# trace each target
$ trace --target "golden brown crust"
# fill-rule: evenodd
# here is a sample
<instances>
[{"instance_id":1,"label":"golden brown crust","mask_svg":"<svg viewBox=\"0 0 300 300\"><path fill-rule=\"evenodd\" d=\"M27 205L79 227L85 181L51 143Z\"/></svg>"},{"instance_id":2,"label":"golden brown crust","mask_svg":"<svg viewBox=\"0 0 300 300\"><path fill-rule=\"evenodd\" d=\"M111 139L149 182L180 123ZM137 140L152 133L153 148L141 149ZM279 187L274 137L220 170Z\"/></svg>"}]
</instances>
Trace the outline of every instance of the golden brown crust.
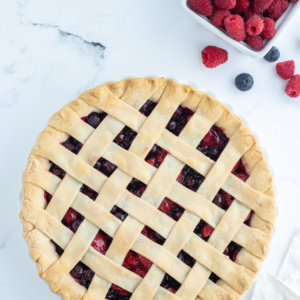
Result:
<instances>
[{"instance_id":1,"label":"golden brown crust","mask_svg":"<svg viewBox=\"0 0 300 300\"><path fill-rule=\"evenodd\" d=\"M96 295L105 295L112 282L133 293L132 299L139 299L142 294L144 298L223 300L237 299L248 289L267 254L276 214L272 175L254 136L238 117L217 100L188 86L179 84L169 79L159 78L129 79L116 82L110 82L87 91L52 116L47 126L40 135L29 157L28 164L23 174L24 185L20 218L24 228L23 235L29 246L31 258L39 264L39 273L50 285L53 291L58 293L66 299L96 299ZM216 163L194 149L214 123L222 128L231 140ZM120 266L129 249L134 249L155 262L144 279ZM176 137L164 129L171 116L179 105L187 106L195 113L180 135ZM206 177L196 194L191 192L176 183L176 178L185 163ZM96 274L88 290L76 283L68 273L79 260L92 266ZM177 223L155 209L165 196L177 201L186 211ZM115 238L105 257L99 254L89 246L99 227ZM139 132L129 152L110 143L125 125ZM60 222L69 207L73 207L86 217L75 235ZM170 153L158 170L145 163L144 159L155 142ZM148 185L143 197L144 203L140 205L137 198L123 191L132 177L138 178ZM167 238L164 249L138 234L145 224L153 227L163 236ZM214 196L221 187L236 199L226 212L211 203ZM102 156L119 167L109 180L91 166ZM216 228L207 244L192 233L200 218ZM105 111L109 115L96 131L80 119L93 111ZM182 283L181 287L175 295L159 287L165 271ZM74 155L60 145L70 134L84 145L78 156ZM228 244L232 240L244 247L237 256L236 263L231 262L222 254ZM232 167L241 158L250 177L245 184L231 173ZM107 211L116 203L130 215L123 223L110 220L111 216ZM197 260L192 270L175 258L182 248ZM149 99L158 103L155 111L147 119L137 111ZM49 159L68 172L63 181L49 172ZM100 194L94 203L79 192L82 182ZM250 227L242 224L252 208L255 212ZM212 271L222 278L216 284L207 279ZM59 257L51 240L66 251ZM46 208L45 191L54 196ZM97 220L97 214L103 212L103 220ZM164 186L158 188L158 182L167 182ZM110 268L116 271L117 275L111 274ZM125 241L123 232L129 234ZM144 212L139 214L136 207Z\"/></svg>"}]
</instances>

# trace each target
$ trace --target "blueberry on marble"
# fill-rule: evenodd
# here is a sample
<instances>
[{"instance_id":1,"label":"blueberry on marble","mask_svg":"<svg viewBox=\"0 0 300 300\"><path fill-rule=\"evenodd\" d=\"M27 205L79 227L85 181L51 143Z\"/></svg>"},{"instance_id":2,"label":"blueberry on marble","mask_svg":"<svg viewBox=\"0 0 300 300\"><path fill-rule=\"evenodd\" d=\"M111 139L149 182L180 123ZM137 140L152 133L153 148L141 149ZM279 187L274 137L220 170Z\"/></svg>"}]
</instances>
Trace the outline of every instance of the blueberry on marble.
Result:
<instances>
[{"instance_id":1,"label":"blueberry on marble","mask_svg":"<svg viewBox=\"0 0 300 300\"><path fill-rule=\"evenodd\" d=\"M254 83L253 77L249 74L247 73L243 73L239 75L238 75L235 80L235 84L237 88L241 91L249 91L252 87Z\"/></svg>"},{"instance_id":2,"label":"blueberry on marble","mask_svg":"<svg viewBox=\"0 0 300 300\"><path fill-rule=\"evenodd\" d=\"M269 62L274 62L278 60L280 56L280 52L278 48L273 46L269 52L265 55L264 59Z\"/></svg>"}]
</instances>

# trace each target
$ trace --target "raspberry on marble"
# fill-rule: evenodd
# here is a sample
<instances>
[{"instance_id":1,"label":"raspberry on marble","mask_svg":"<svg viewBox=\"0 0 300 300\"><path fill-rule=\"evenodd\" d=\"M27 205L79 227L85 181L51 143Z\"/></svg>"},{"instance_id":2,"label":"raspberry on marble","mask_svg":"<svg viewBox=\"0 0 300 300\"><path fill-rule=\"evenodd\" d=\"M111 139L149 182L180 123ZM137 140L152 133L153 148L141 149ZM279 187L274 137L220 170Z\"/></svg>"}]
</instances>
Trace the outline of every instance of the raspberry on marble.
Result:
<instances>
[{"instance_id":1,"label":"raspberry on marble","mask_svg":"<svg viewBox=\"0 0 300 300\"><path fill-rule=\"evenodd\" d=\"M283 79L285 80L289 79L294 75L295 71L295 62L292 60L288 61L282 62L276 64L276 71L279 76Z\"/></svg>"},{"instance_id":2,"label":"raspberry on marble","mask_svg":"<svg viewBox=\"0 0 300 300\"><path fill-rule=\"evenodd\" d=\"M213 46L208 46L202 50L202 56L203 64L208 68L214 68L220 65L225 63L228 59L228 53L226 50Z\"/></svg>"},{"instance_id":3,"label":"raspberry on marble","mask_svg":"<svg viewBox=\"0 0 300 300\"><path fill-rule=\"evenodd\" d=\"M287 95L288 95L293 98L295 98L299 97L300 93L300 75L298 74L292 77L287 84L285 91Z\"/></svg>"}]
</instances>

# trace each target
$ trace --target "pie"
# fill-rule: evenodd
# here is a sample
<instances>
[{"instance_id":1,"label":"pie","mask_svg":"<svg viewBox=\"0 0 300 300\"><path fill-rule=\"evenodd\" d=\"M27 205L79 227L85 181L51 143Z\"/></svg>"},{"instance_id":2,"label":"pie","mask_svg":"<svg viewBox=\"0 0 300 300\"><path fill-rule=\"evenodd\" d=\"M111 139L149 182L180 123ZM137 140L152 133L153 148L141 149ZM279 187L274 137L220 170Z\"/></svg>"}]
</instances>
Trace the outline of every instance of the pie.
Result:
<instances>
[{"instance_id":1,"label":"pie","mask_svg":"<svg viewBox=\"0 0 300 300\"><path fill-rule=\"evenodd\" d=\"M40 134L30 154L28 164L23 174L24 186L20 218L24 226L24 237L29 246L31 258L38 263L39 275L48 282L53 292L60 294L65 299L111 299L115 300L138 299L190 299L219 300L238 299L251 285L259 270L262 261L266 258L276 216L276 207L272 176L256 139L240 119L222 104L207 94L166 78L143 78L139 79L126 79L116 83L110 82L86 91L51 117L46 128Z\"/></svg>"}]
</instances>

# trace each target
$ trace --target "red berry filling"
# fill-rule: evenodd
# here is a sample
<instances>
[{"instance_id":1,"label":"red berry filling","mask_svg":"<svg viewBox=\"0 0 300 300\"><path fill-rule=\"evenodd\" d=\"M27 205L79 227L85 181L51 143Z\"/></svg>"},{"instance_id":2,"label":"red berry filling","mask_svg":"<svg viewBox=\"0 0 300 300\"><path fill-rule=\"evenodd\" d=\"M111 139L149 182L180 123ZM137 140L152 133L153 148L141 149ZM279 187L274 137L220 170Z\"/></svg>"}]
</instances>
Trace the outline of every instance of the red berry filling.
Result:
<instances>
[{"instance_id":1,"label":"red berry filling","mask_svg":"<svg viewBox=\"0 0 300 300\"><path fill-rule=\"evenodd\" d=\"M73 278L74 278L76 282L87 288L88 288L95 274L92 270L82 263L80 261L71 271L70 273Z\"/></svg>"},{"instance_id":2,"label":"red berry filling","mask_svg":"<svg viewBox=\"0 0 300 300\"><path fill-rule=\"evenodd\" d=\"M182 215L184 211L184 208L183 208L169 199L167 198L165 198L161 203L158 209L176 221L178 221Z\"/></svg>"},{"instance_id":3,"label":"red berry filling","mask_svg":"<svg viewBox=\"0 0 300 300\"><path fill-rule=\"evenodd\" d=\"M174 293L180 288L181 284L168 274L166 273L162 281L161 286L173 293Z\"/></svg>"},{"instance_id":4,"label":"red berry filling","mask_svg":"<svg viewBox=\"0 0 300 300\"><path fill-rule=\"evenodd\" d=\"M118 286L114 284L112 284L112 285L108 292L106 296L106 299L115 300L129 300L131 296L131 293Z\"/></svg>"},{"instance_id":5,"label":"red berry filling","mask_svg":"<svg viewBox=\"0 0 300 300\"><path fill-rule=\"evenodd\" d=\"M94 166L95 170L96 169L108 177L113 174L113 173L117 167L117 166L108 161L103 158L100 158L96 163Z\"/></svg>"},{"instance_id":6,"label":"red berry filling","mask_svg":"<svg viewBox=\"0 0 300 300\"><path fill-rule=\"evenodd\" d=\"M157 103L154 102L150 100L147 100L145 104L143 105L139 111L145 116L147 117L151 114L155 107L156 107Z\"/></svg>"},{"instance_id":7,"label":"red berry filling","mask_svg":"<svg viewBox=\"0 0 300 300\"><path fill-rule=\"evenodd\" d=\"M166 128L171 132L177 136L179 135L187 123L190 119L192 117L193 113L189 108L185 107L184 108L180 106L179 106L173 115L171 119L167 125Z\"/></svg>"},{"instance_id":8,"label":"red berry filling","mask_svg":"<svg viewBox=\"0 0 300 300\"><path fill-rule=\"evenodd\" d=\"M230 242L230 243L227 247L224 252L224 256L225 255L229 256L232 261L235 262L237 257L238 252L240 251L242 247L237 244L233 242Z\"/></svg>"},{"instance_id":9,"label":"red berry filling","mask_svg":"<svg viewBox=\"0 0 300 300\"><path fill-rule=\"evenodd\" d=\"M113 239L102 231L100 230L95 237L92 243L92 247L99 252L103 254L105 254L112 240Z\"/></svg>"},{"instance_id":10,"label":"red berry filling","mask_svg":"<svg viewBox=\"0 0 300 300\"><path fill-rule=\"evenodd\" d=\"M93 200L95 200L97 198L98 194L98 193L93 190L85 185L83 185L80 190L80 192L87 196Z\"/></svg>"},{"instance_id":11,"label":"red berry filling","mask_svg":"<svg viewBox=\"0 0 300 300\"><path fill-rule=\"evenodd\" d=\"M129 270L130 270L135 273L142 277L146 277L145 276L152 265L152 262L148 259L140 254L135 253L134 251L130 250L127 254L122 265Z\"/></svg>"},{"instance_id":12,"label":"red berry filling","mask_svg":"<svg viewBox=\"0 0 300 300\"><path fill-rule=\"evenodd\" d=\"M229 140L225 133L224 133L222 129L214 125L205 136L197 147L197 151L198 150L213 160L216 161L219 157L226 146Z\"/></svg>"},{"instance_id":13,"label":"red berry filling","mask_svg":"<svg viewBox=\"0 0 300 300\"><path fill-rule=\"evenodd\" d=\"M146 188L146 185L137 179L133 178L130 182L128 186L127 185L127 190L134 194L135 196L140 197L141 197L144 192Z\"/></svg>"},{"instance_id":14,"label":"red berry filling","mask_svg":"<svg viewBox=\"0 0 300 300\"><path fill-rule=\"evenodd\" d=\"M63 170L59 167L58 166L51 162L50 161L51 165L49 171L50 172L55 175L61 179L63 179L65 175L66 174L64 170Z\"/></svg>"},{"instance_id":15,"label":"red berry filling","mask_svg":"<svg viewBox=\"0 0 300 300\"><path fill-rule=\"evenodd\" d=\"M48 205L50 201L51 201L52 197L52 195L45 191L44 193L44 197L47 202Z\"/></svg>"},{"instance_id":16,"label":"red berry filling","mask_svg":"<svg viewBox=\"0 0 300 300\"><path fill-rule=\"evenodd\" d=\"M202 220L200 220L200 221L197 225L194 231L195 234L202 239L206 241L208 240L214 230L214 228L212 227L204 221Z\"/></svg>"},{"instance_id":17,"label":"red berry filling","mask_svg":"<svg viewBox=\"0 0 300 300\"><path fill-rule=\"evenodd\" d=\"M179 182L186 187L194 191L196 191L202 183L204 181L204 177L196 171L190 167L189 166L185 165L178 177L177 180Z\"/></svg>"},{"instance_id":18,"label":"red berry filling","mask_svg":"<svg viewBox=\"0 0 300 300\"><path fill-rule=\"evenodd\" d=\"M196 260L187 253L185 251L181 250L178 255L177 257L186 264L192 268L194 265L196 261Z\"/></svg>"},{"instance_id":19,"label":"red berry filling","mask_svg":"<svg viewBox=\"0 0 300 300\"><path fill-rule=\"evenodd\" d=\"M70 136L65 142L61 143L62 145L70 151L74 153L74 154L78 154L83 145L78 141L74 138Z\"/></svg>"},{"instance_id":20,"label":"red berry filling","mask_svg":"<svg viewBox=\"0 0 300 300\"><path fill-rule=\"evenodd\" d=\"M127 213L120 208L116 206L114 206L110 212L112 213L110 214L112 214L123 222L126 218L128 215Z\"/></svg>"},{"instance_id":21,"label":"red berry filling","mask_svg":"<svg viewBox=\"0 0 300 300\"><path fill-rule=\"evenodd\" d=\"M125 126L122 130L117 136L114 140L115 143L121 147L127 150L129 149L131 145L137 134L136 132L129 128L130 127Z\"/></svg>"},{"instance_id":22,"label":"red berry filling","mask_svg":"<svg viewBox=\"0 0 300 300\"><path fill-rule=\"evenodd\" d=\"M94 128L97 128L107 115L106 113L102 113L92 112L87 116L82 118L84 121Z\"/></svg>"},{"instance_id":23,"label":"red berry filling","mask_svg":"<svg viewBox=\"0 0 300 300\"><path fill-rule=\"evenodd\" d=\"M73 209L71 208L69 208L62 221L62 223L66 226L70 225L78 219L79 215L79 213Z\"/></svg>"},{"instance_id":24,"label":"red berry filling","mask_svg":"<svg viewBox=\"0 0 300 300\"><path fill-rule=\"evenodd\" d=\"M151 165L157 168L161 165L165 158L167 154L167 151L160 147L155 144L152 148L148 155L147 156L145 160Z\"/></svg>"},{"instance_id":25,"label":"red berry filling","mask_svg":"<svg viewBox=\"0 0 300 300\"><path fill-rule=\"evenodd\" d=\"M141 233L148 238L154 242L158 244L163 245L165 241L165 238L163 237L158 233L149 227L147 226L145 226L142 231Z\"/></svg>"}]
</instances>

